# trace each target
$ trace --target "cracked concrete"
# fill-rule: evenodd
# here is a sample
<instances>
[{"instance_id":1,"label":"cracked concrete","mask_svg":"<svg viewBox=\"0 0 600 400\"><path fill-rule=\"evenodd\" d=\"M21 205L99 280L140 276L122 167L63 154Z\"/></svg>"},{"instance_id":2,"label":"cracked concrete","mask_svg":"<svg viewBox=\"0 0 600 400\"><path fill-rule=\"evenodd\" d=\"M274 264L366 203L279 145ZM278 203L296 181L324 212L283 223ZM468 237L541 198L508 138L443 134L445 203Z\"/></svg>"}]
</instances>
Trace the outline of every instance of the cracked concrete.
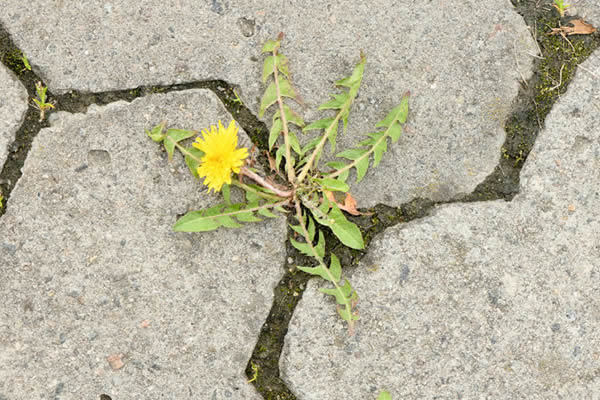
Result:
<instances>
[{"instance_id":1,"label":"cracked concrete","mask_svg":"<svg viewBox=\"0 0 600 400\"><path fill-rule=\"evenodd\" d=\"M172 127L200 129L231 117L211 91L197 90L150 95L132 101L91 107L83 114L52 113L50 125L36 136L19 180L0 219L0 297L6 300L0 310L0 399L153 398L261 399L243 374L273 300L273 289L284 273L286 225L281 218L235 230L193 235L170 232L177 215L218 202L195 183L179 156L169 165L162 150L142 133L165 118ZM430 218L389 229L375 242L351 277L361 296L361 321L356 336L348 338L332 304L316 292L317 282L311 282L300 307L295 311L281 362L284 381L298 399L375 398L380 390L389 389L394 398L471 397L585 398L598 391L597 322L598 223L596 216L598 171L598 56L587 61L569 92L556 107L523 172L522 192L514 201L440 206ZM349 74L361 48L369 58L363 86L351 116L348 137L338 139L339 149L353 145L409 89L413 92L409 122L402 138L353 192L363 207L383 203L396 207L418 196L445 202L470 193L497 165L505 135L503 125L523 79L530 78L537 48L525 23L508 1L420 2L291 2L178 2L174 5L153 1L133 5L124 1L35 3L25 9L21 1L4 0L0 20L51 92L126 90L140 86L223 79L233 85L247 107L256 114L260 94L261 44L284 30L283 53L290 58L294 82L307 107L304 111L308 122L323 116L312 111L328 98L333 81ZM592 0L579 0L573 8L597 24L600 8ZM22 94L5 96L9 118L17 118L25 101ZM10 78L0 76L0 85L20 86Z\"/></svg>"}]
</instances>

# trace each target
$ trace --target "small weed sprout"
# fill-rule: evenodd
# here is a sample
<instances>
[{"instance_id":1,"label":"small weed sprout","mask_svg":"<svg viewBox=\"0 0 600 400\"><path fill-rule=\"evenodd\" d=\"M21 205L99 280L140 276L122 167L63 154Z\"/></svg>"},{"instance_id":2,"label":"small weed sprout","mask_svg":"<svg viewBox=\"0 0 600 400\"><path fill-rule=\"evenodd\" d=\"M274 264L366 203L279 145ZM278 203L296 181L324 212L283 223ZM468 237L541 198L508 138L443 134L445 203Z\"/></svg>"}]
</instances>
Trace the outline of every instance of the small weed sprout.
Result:
<instances>
[{"instance_id":1,"label":"small weed sprout","mask_svg":"<svg viewBox=\"0 0 600 400\"><path fill-rule=\"evenodd\" d=\"M31 71L32 69L26 56L24 55L26 54L22 54L21 57L21 61L23 62L24 68L22 71L22 72L26 70Z\"/></svg>"},{"instance_id":2,"label":"small weed sprout","mask_svg":"<svg viewBox=\"0 0 600 400\"><path fill-rule=\"evenodd\" d=\"M259 118L263 117L268 109L274 108L268 142L269 150L274 152L274 158L268 153L271 169L276 172L271 176L265 177L247 161L248 149L237 147L237 128L233 120L226 129L221 123L203 131L203 138L197 137L192 146L184 146L180 142L197 134L198 132L171 128L165 131L166 122L162 122L146 133L153 141L163 144L171 161L175 147L181 152L192 174L197 178L202 178L209 189L223 192L224 202L207 209L188 212L174 224L174 231L191 232L211 231L221 227L238 228L243 223L255 222L281 214L294 213L296 223L289 225L294 234L288 240L299 252L315 260L312 266L296 266L302 272L320 276L332 286L320 291L335 298L338 313L348 324L350 335L359 316L355 308L359 297L347 278L342 279L342 266L335 253L326 254L325 236L322 228L328 228L342 244L353 249L363 249L365 245L361 232L357 225L349 221L342 210L355 215L360 214L350 193L348 182L351 170L355 171L355 182L362 180L370 166L378 166L390 143L398 141L408 114L408 92L401 98L400 103L375 125L376 131L371 133L354 148L336 154L337 159L325 164L325 169L318 166L327 142L334 153L338 131L346 134L351 106L356 98L363 76L366 60L362 53L351 75L336 82L342 92L320 106L318 110L329 110L335 113L307 125L302 118L283 100L290 99L300 103L290 79L288 58L279 52L283 34L276 39L267 41L262 50L266 54L262 78L264 85L270 80L260 103ZM230 186L236 186L245 192L245 202L233 204L230 199ZM320 131L320 135L301 146L294 130L303 132ZM244 183L243 177L249 178L253 183ZM231 179L231 174L237 174L239 179ZM278 171L284 159L283 172Z\"/></svg>"},{"instance_id":3,"label":"small weed sprout","mask_svg":"<svg viewBox=\"0 0 600 400\"><path fill-rule=\"evenodd\" d=\"M566 4L565 5L564 0L554 0L554 2L553 7L557 9L562 19L562 17L564 17L566 9L570 7L570 4Z\"/></svg>"},{"instance_id":4,"label":"small weed sprout","mask_svg":"<svg viewBox=\"0 0 600 400\"><path fill-rule=\"evenodd\" d=\"M252 378L251 379L246 382L249 383L250 383L257 380L258 376L259 366L257 365L253 362L251 362L251 368L253 372Z\"/></svg>"},{"instance_id":5,"label":"small weed sprout","mask_svg":"<svg viewBox=\"0 0 600 400\"><path fill-rule=\"evenodd\" d=\"M55 108L54 104L46 101L46 95L47 87L43 86L41 82L37 82L36 85L36 91L38 98L34 98L33 101L34 102L33 106L40 111L40 117L39 122L42 122L45 118L45 114L46 110L53 109Z\"/></svg>"}]
</instances>

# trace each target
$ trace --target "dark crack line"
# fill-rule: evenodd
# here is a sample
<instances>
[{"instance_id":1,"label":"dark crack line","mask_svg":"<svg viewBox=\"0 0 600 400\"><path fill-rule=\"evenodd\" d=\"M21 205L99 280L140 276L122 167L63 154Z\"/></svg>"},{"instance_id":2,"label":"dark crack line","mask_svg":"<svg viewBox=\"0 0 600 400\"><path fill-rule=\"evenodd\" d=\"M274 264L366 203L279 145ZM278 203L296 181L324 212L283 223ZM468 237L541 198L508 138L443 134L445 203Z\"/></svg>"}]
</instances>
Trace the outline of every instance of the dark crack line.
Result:
<instances>
[{"instance_id":1,"label":"dark crack line","mask_svg":"<svg viewBox=\"0 0 600 400\"><path fill-rule=\"evenodd\" d=\"M600 33L588 37L570 38L571 42L582 50L580 55L570 56L568 45L555 36L549 39L543 29L559 20L549 0L543 0L540 7L539 0L511 0L517 11L523 16L532 30L537 29L536 36L545 60L535 60L534 75L520 90L505 127L507 135L497 167L471 194L439 202L418 198L396 207L380 204L369 210L374 215L349 218L360 227L365 239L365 250L359 251L344 247L331 232L327 232L328 253L334 251L346 269L355 267L366 253L373 238L394 225L430 216L434 208L445 204L500 200L510 201L519 191L520 171L531 149L548 113L559 96L565 92L578 64L584 61L600 44ZM311 265L311 260L296 251L286 239L287 258L293 263L284 262L285 273L274 290L274 300L269 314L262 327L245 372L250 379L254 374L253 365L258 367L257 379L252 383L265 400L296 400L295 396L280 377L279 362L289 324L294 311L303 294L310 276L295 269L292 265ZM77 113L86 112L90 104L103 105L122 100L129 102L150 94L203 88L212 90L258 147L264 151L267 147L268 131L264 123L239 101L234 86L222 80L208 80L173 85L143 86L131 89L91 93L74 91L55 96L49 92L49 98L56 100L56 110ZM9 200L12 189L21 176L21 170L34 138L41 129L50 126L46 121L40 123L38 111L30 107L16 135L15 141L9 146L9 155L0 173L0 188L5 199ZM35 97L35 83L42 80L32 71L25 70L19 58L22 53L15 45L6 29L0 23L0 59L18 78L27 90L29 99ZM540 93L550 79L557 79L558 67L567 59L570 66L561 86L548 98L542 100ZM268 161L262 156L258 161L268 168ZM6 206L0 209L0 218L5 211Z\"/></svg>"}]
</instances>

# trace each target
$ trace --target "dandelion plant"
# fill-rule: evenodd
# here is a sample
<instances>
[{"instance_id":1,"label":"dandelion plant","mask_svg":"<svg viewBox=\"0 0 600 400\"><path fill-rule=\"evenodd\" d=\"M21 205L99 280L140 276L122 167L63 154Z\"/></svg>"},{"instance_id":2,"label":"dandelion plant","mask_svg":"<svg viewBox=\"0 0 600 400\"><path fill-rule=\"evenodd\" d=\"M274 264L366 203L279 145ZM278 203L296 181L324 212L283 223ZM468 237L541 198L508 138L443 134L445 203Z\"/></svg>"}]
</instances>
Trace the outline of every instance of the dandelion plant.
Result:
<instances>
[{"instance_id":1,"label":"dandelion plant","mask_svg":"<svg viewBox=\"0 0 600 400\"><path fill-rule=\"evenodd\" d=\"M347 219L343 210L358 214L349 191L348 181L352 170L357 182L363 179L369 167L378 165L387 149L389 139L392 144L399 139L408 113L408 93L402 96L399 105L391 110L375 127L380 129L372 133L355 148L338 153L335 160L324 164L325 169L320 168L320 160L328 142L331 152L335 152L337 132L347 133L351 108L361 84L367 58L362 54L351 75L336 82L341 91L318 108L330 113L323 118L307 125L299 114L287 103L291 100L299 104L296 91L290 80L288 59L279 51L283 37L281 33L277 39L267 41L262 50L265 55L262 79L264 84L268 83L260 103L259 118L273 109L268 142L270 163L273 174L268 176L248 163L249 150L243 147L238 148L238 128L233 120L226 127L219 120L218 125L202 131L202 135L190 147L180 144L186 139L196 136L198 132L178 129L166 129L165 121L146 133L156 142L163 143L171 161L175 147L181 152L192 174L206 185L209 191L222 192L225 201L207 209L188 212L174 224L174 231L191 232L211 231L221 227L238 229L243 223L256 222L282 214L293 213L295 222L289 225L294 234L288 241L300 252L314 259L313 265L297 266L302 272L319 276L331 284L330 288L322 288L321 292L333 296L337 304L337 311L352 332L355 321L359 319L356 307L358 296L348 279L342 277L342 266L336 254L326 252L324 229L329 229L344 245L354 249L364 249L363 237L357 225ZM245 202L231 203L230 186L236 186L245 192ZM313 131L321 132L318 136L301 145L296 132L308 133ZM346 199L343 203L337 201L335 193L345 193ZM231 179L234 173L238 179Z\"/></svg>"}]
</instances>

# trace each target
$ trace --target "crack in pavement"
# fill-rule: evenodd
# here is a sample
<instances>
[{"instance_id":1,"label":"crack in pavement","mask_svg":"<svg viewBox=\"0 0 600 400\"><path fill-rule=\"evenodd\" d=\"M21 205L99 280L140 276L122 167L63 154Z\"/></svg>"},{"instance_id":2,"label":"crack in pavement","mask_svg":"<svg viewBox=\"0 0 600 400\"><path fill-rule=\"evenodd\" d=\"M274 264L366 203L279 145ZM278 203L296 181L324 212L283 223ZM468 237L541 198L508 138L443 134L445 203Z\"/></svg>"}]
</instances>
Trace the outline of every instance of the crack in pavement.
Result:
<instances>
[{"instance_id":1,"label":"crack in pavement","mask_svg":"<svg viewBox=\"0 0 600 400\"><path fill-rule=\"evenodd\" d=\"M327 253L334 251L346 268L356 266L367 250L372 239L389 227L428 216L435 207L444 204L499 200L510 201L519 191L520 171L552 106L561 94L565 92L578 64L584 61L600 44L600 33L587 37L570 38L577 54L570 54L570 46L558 36L548 37L544 31L548 25L557 24L559 19L547 0L540 5L532 0L524 2L513 0L516 11L521 14L532 30L542 52L542 59L536 59L534 66L535 73L527 82L523 82L505 125L506 137L496 169L471 193L440 202L418 198L397 207L380 204L367 211L374 214L348 218L359 226L365 240L365 249L360 251L345 248L330 232L326 232ZM282 267L286 271L274 290L274 299L269 315L263 325L245 372L250 379L254 374L253 366L258 367L257 379L252 382L258 392L266 399L297 399L280 377L279 360L290 320L311 276L296 270L295 265L311 265L310 259L302 255L286 241L287 261ZM56 110L74 113L85 113L91 104L104 105L121 100L130 101L150 94L201 88L212 90L261 151L267 149L268 130L265 124L240 102L234 86L222 80L206 80L173 85L143 86L132 89L94 93L73 91L56 96L49 92L49 98L56 101ZM51 125L45 120L39 123L37 111L30 106L9 150L9 155L0 173L0 189L7 202L0 212L0 218L9 205L10 193L21 176L21 170L34 139L40 130ZM0 57L4 65L12 70L26 89L30 98L35 97L35 83L42 80L33 71L25 70L19 58L22 53L14 44L8 32L0 24ZM561 85L549 94L542 91L558 76L561 65L568 65L567 73L562 76ZM258 161L267 169L269 164L265 156L260 156ZM111 399L104 393L100 398Z\"/></svg>"}]
</instances>

